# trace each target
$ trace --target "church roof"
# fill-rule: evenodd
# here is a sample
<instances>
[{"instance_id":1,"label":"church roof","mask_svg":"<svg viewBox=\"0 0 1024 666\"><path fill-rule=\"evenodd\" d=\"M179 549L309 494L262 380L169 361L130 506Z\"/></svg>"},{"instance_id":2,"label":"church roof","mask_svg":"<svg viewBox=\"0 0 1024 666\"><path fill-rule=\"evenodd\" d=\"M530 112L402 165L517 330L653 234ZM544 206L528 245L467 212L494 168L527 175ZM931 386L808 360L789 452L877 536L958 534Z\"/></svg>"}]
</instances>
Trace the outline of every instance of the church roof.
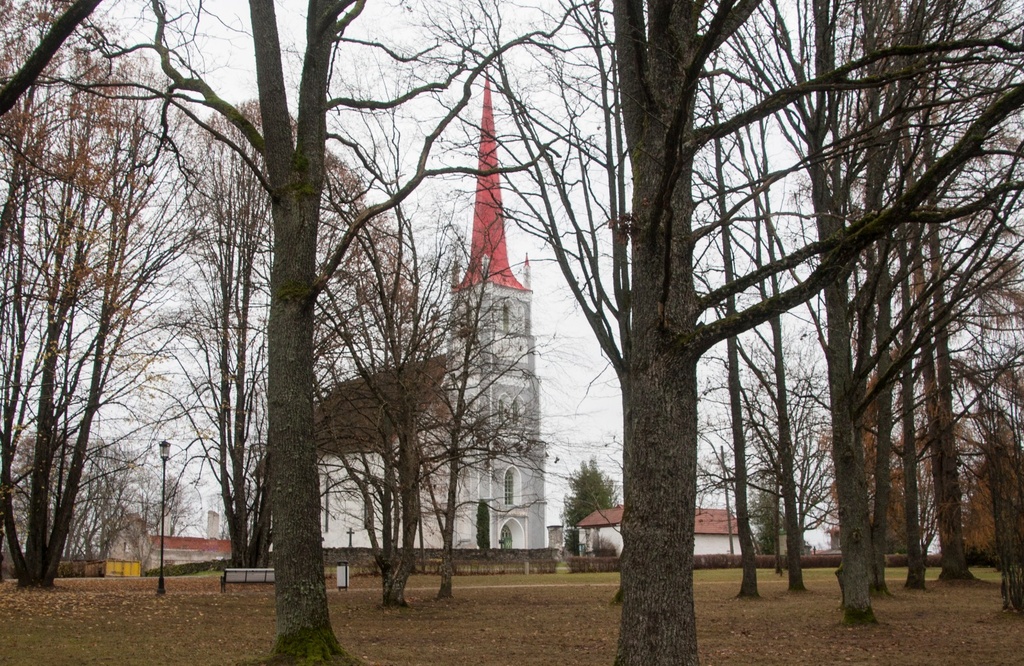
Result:
<instances>
[{"instance_id":1,"label":"church roof","mask_svg":"<svg viewBox=\"0 0 1024 666\"><path fill-rule=\"evenodd\" d=\"M466 274L456 289L460 290L486 281L514 289L527 290L514 275L509 264L507 252L500 178L500 173L479 173L477 181L472 237L469 263ZM489 79L485 81L479 155L479 168L481 172L498 169L497 148Z\"/></svg>"},{"instance_id":2,"label":"church roof","mask_svg":"<svg viewBox=\"0 0 1024 666\"><path fill-rule=\"evenodd\" d=\"M738 527L735 518L730 516L725 509L714 509L698 508L695 515L695 526L694 533L699 534L729 534L729 523L732 523L732 534L738 533ZM577 527L585 528L617 527L622 523L624 507L620 505L613 508L596 510L577 523Z\"/></svg>"},{"instance_id":3,"label":"church roof","mask_svg":"<svg viewBox=\"0 0 1024 666\"><path fill-rule=\"evenodd\" d=\"M342 455L347 453L380 451L386 439L393 436L395 428L388 416L410 409L423 413L432 410L443 412L445 408L443 380L447 365L447 356L439 355L425 360L409 363L399 368L382 369L368 376L357 376L334 386L330 392L317 406L314 412L314 426L318 448L322 451Z\"/></svg>"}]
</instances>

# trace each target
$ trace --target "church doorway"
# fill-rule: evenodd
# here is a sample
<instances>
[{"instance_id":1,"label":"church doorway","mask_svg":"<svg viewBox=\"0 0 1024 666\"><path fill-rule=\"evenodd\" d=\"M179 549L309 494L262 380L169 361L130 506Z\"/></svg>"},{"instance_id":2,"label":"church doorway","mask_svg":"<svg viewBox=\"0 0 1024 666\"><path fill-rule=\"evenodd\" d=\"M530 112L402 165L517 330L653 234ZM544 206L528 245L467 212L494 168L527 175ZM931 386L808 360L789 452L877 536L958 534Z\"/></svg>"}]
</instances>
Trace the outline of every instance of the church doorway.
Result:
<instances>
[{"instance_id":1,"label":"church doorway","mask_svg":"<svg viewBox=\"0 0 1024 666\"><path fill-rule=\"evenodd\" d=\"M508 519L502 526L499 532L499 545L501 549L519 549L526 548L525 537L525 533L522 527L516 519Z\"/></svg>"}]
</instances>

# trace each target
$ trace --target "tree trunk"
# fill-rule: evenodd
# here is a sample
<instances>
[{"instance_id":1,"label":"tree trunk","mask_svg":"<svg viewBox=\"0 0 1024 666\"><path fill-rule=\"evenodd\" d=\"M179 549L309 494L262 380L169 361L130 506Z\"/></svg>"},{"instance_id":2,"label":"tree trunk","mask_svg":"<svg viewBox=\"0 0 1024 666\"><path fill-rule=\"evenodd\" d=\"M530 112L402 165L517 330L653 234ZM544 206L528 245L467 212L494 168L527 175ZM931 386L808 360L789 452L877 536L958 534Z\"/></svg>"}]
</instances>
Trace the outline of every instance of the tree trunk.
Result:
<instances>
[{"instance_id":1,"label":"tree trunk","mask_svg":"<svg viewBox=\"0 0 1024 666\"><path fill-rule=\"evenodd\" d=\"M275 9L273 0L249 0L267 175L271 189L274 251L270 282L271 302L268 330L268 435L267 450L274 537L276 632L274 652L314 662L345 654L336 640L329 618L319 516L320 484L313 430L314 374L313 346L316 254L321 197L323 188L326 133L326 95L334 34L320 26L308 30L294 126L287 98ZM331 9L311 1L307 21L312 25Z\"/></svg>"},{"instance_id":2,"label":"tree trunk","mask_svg":"<svg viewBox=\"0 0 1024 666\"><path fill-rule=\"evenodd\" d=\"M453 555L454 525L457 517L459 477L461 467L458 463L459 451L458 438L461 434L457 432L452 434L453 442L450 452L449 475L446 491L446 502L441 526L442 538L441 560L439 568L440 582L437 599L448 599L453 598L454 559ZM462 413L461 400L459 413Z\"/></svg>"},{"instance_id":3,"label":"tree trunk","mask_svg":"<svg viewBox=\"0 0 1024 666\"><path fill-rule=\"evenodd\" d=\"M974 579L967 565L963 536L962 509L962 497L958 473L959 457L955 437L952 410L952 374L950 366L948 331L945 326L939 326L934 333L935 348L935 378L937 383L932 399L932 469L936 503L936 514L940 538L942 569L939 576L939 580L970 580ZM936 298L943 289L938 286Z\"/></svg>"},{"instance_id":4,"label":"tree trunk","mask_svg":"<svg viewBox=\"0 0 1024 666\"><path fill-rule=\"evenodd\" d=\"M878 380L888 382L881 389L875 400L876 410L876 443L874 473L874 503L871 527L872 552L872 592L889 594L885 578L886 554L888 543L888 514L891 491L891 469L893 414L893 395L891 383L883 379ZM878 311L875 335L878 358L876 377L885 378L891 369L892 361L889 351L885 346L891 335L891 298L892 284L887 263L886 242L879 249L879 259L874 267L879 273L876 290L878 301Z\"/></svg>"},{"instance_id":5,"label":"tree trunk","mask_svg":"<svg viewBox=\"0 0 1024 666\"><path fill-rule=\"evenodd\" d=\"M738 596L749 598L759 597L757 584L756 559L748 506L748 476L746 462L745 436L743 432L740 388L738 349L738 341L733 337L727 341L727 350L729 361L729 388L734 457L734 491L738 536L741 553L742 579Z\"/></svg>"},{"instance_id":6,"label":"tree trunk","mask_svg":"<svg viewBox=\"0 0 1024 666\"><path fill-rule=\"evenodd\" d=\"M925 590L926 557L922 544L920 518L920 500L918 488L918 439L915 419L916 409L915 374L913 363L908 361L901 375L902 431L903 449L902 456L905 526L908 569L905 588ZM914 293L923 290L924 275L921 264L920 243L913 243L911 248L901 248L900 253L907 275L901 286L901 308L903 312L910 312ZM930 354L929 345L925 343L920 354L920 366L922 377L928 372ZM915 334L915 327L907 321L903 333L904 346ZM911 271L911 263L915 263L919 266Z\"/></svg>"},{"instance_id":7,"label":"tree trunk","mask_svg":"<svg viewBox=\"0 0 1024 666\"><path fill-rule=\"evenodd\" d=\"M854 391L850 345L851 334L847 316L848 301L845 282L827 286L825 291L828 329L827 354L832 422L832 449L838 499L842 563L837 574L840 578L845 624L875 623L875 619L871 604L870 589L871 551L867 485L864 454L858 428L851 414L852 395Z\"/></svg>"},{"instance_id":8,"label":"tree trunk","mask_svg":"<svg viewBox=\"0 0 1024 666\"><path fill-rule=\"evenodd\" d=\"M912 365L908 363L901 376L901 401L903 405L902 426L903 451L902 456L906 542L908 569L905 588L925 590L925 577L926 565L925 556L921 544L918 484L918 458L915 419L914 373Z\"/></svg>"},{"instance_id":9,"label":"tree trunk","mask_svg":"<svg viewBox=\"0 0 1024 666\"><path fill-rule=\"evenodd\" d=\"M962 501L958 470L959 457L954 433L952 372L950 364L949 336L948 327L942 320L947 314L944 289L942 285L943 273L941 249L937 226L932 226L927 232L933 294L930 313L934 328L930 345L922 355L925 360L923 374L928 412L929 445L932 453L931 465L936 507L936 517L940 539L942 571L939 580L973 579L966 562L962 528Z\"/></svg>"},{"instance_id":10,"label":"tree trunk","mask_svg":"<svg viewBox=\"0 0 1024 666\"><path fill-rule=\"evenodd\" d=\"M746 444L743 426L742 403L742 389L739 373L739 341L733 336L727 339L728 373L728 385L734 460L734 489L738 535L741 553L742 577L738 598L758 598L756 563L748 505L748 482ZM719 187L719 211L726 211L724 167L721 142L715 141L715 158L716 176ZM729 227L725 227L722 234L723 262L727 282L734 280L731 234ZM736 315L736 298L730 295L726 303L726 316Z\"/></svg>"},{"instance_id":11,"label":"tree trunk","mask_svg":"<svg viewBox=\"0 0 1024 666\"><path fill-rule=\"evenodd\" d=\"M783 502L786 534L788 583L788 591L806 591L802 576L801 555L803 551L803 532L797 504L797 487L795 475L794 446L788 404L788 391L783 353L781 318L776 315L770 321L773 338L774 356L774 369L776 380L776 404L779 426L779 457L781 476L779 486Z\"/></svg>"},{"instance_id":12,"label":"tree trunk","mask_svg":"<svg viewBox=\"0 0 1024 666\"><path fill-rule=\"evenodd\" d=\"M454 571L453 556L450 539L442 547L441 559L439 567L440 581L439 590L436 599L449 599L453 598L453 583Z\"/></svg>"},{"instance_id":13,"label":"tree trunk","mask_svg":"<svg viewBox=\"0 0 1024 666\"><path fill-rule=\"evenodd\" d=\"M696 628L694 624L692 576L694 538L696 422L696 362L672 363L642 362L632 378L634 398L629 426L633 445L624 455L627 479L644 478L642 490L639 485L626 483L621 580L623 601L617 664L697 664ZM648 360L646 344L653 335L635 334L644 328L634 328L635 358Z\"/></svg>"},{"instance_id":14,"label":"tree trunk","mask_svg":"<svg viewBox=\"0 0 1024 666\"><path fill-rule=\"evenodd\" d=\"M1001 593L1004 611L1024 612L1024 522L1020 515L1020 506L1024 496L1024 461L1020 447L1021 435L1020 386L1014 380L1011 384L1013 393L1009 397L1009 409L990 417L994 427L988 428L987 438L988 442L985 448L989 485L991 491L996 545L1001 576Z\"/></svg>"},{"instance_id":15,"label":"tree trunk","mask_svg":"<svg viewBox=\"0 0 1024 666\"><path fill-rule=\"evenodd\" d=\"M420 466L414 425L407 423L405 428L414 428L399 437L399 463L398 470L399 496L401 504L401 541L397 548L384 585L382 603L386 607L406 607L407 603L404 596L404 591L409 577L414 569L416 549L415 538L420 516L420 486L418 480ZM411 418L415 412L407 412Z\"/></svg>"},{"instance_id":16,"label":"tree trunk","mask_svg":"<svg viewBox=\"0 0 1024 666\"><path fill-rule=\"evenodd\" d=\"M638 216L639 237L634 244L631 365L629 375L630 404L625 418L623 542L621 579L623 602L616 664L624 665L696 664L698 659L692 580L696 488L697 426L697 353L690 357L667 322L678 330L692 331L695 327L691 245L687 235L693 211L691 196L692 172L683 165L668 202L659 188L664 156L652 152L634 159L634 210ZM673 234L665 233L665 224L674 226ZM670 286L666 283L667 275L675 276ZM661 124L643 121L647 127Z\"/></svg>"},{"instance_id":17,"label":"tree trunk","mask_svg":"<svg viewBox=\"0 0 1024 666\"><path fill-rule=\"evenodd\" d=\"M300 201L293 195L275 200L275 252L271 279L272 301L268 333L268 455L274 512L277 641L274 652L307 655L312 651L325 656L339 651L328 617L319 514L313 509L320 504L319 479L313 433L313 312L301 290L311 284L310 261L302 259L313 250L308 235L317 202Z\"/></svg>"},{"instance_id":18,"label":"tree trunk","mask_svg":"<svg viewBox=\"0 0 1024 666\"><path fill-rule=\"evenodd\" d=\"M859 426L852 415L857 404L851 345L852 329L850 320L848 276L844 272L823 289L827 322L825 357L828 369L833 462L835 471L842 557L842 563L838 572L843 599L844 624L875 623L869 590L871 564L870 521L864 451ZM841 190L840 165L834 160L814 162L809 169L812 203L817 220L818 239L826 239L841 230L843 217L839 200L846 192ZM821 158L830 137L839 131L839 103L835 92L823 91L817 93L805 119L809 156ZM812 0L815 41L815 74L820 76L835 69L835 27L832 0Z\"/></svg>"}]
</instances>

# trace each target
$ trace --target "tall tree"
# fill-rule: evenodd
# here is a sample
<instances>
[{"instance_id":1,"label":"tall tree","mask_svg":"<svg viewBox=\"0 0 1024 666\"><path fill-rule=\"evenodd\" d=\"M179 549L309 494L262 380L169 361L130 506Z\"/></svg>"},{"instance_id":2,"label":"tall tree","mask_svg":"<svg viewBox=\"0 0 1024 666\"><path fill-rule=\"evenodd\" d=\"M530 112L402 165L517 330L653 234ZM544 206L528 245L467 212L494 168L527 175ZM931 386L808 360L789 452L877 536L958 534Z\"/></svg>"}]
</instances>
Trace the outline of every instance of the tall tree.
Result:
<instances>
[{"instance_id":1,"label":"tall tree","mask_svg":"<svg viewBox=\"0 0 1024 666\"><path fill-rule=\"evenodd\" d=\"M563 523L567 528L565 540L566 551L575 555L579 553L579 530L575 527L582 519L596 510L613 508L618 502L619 497L614 480L598 467L596 458L582 462L578 469L571 473L568 480L569 492L565 497L562 518Z\"/></svg>"},{"instance_id":2,"label":"tall tree","mask_svg":"<svg viewBox=\"0 0 1024 666\"><path fill-rule=\"evenodd\" d=\"M20 585L51 586L69 534L88 459L104 445L95 431L109 405L146 381L148 364L124 364L125 357L159 351L145 335L155 327L154 307L162 274L180 248L179 225L175 223L175 196L160 191L168 177L168 163L158 155L159 138L149 130L159 124L154 107L136 100L117 100L119 78L140 73L129 61L111 71L89 56L80 56L64 72L82 84L107 85L112 97L91 96L61 85L28 94L18 112L4 115L5 123L14 121L11 185L5 205L4 252L4 301L0 326L5 361L0 482L6 537ZM25 516L16 516L16 496L24 497ZM17 468L17 461L29 462L27 474Z\"/></svg>"},{"instance_id":3,"label":"tall tree","mask_svg":"<svg viewBox=\"0 0 1024 666\"><path fill-rule=\"evenodd\" d=\"M243 156L198 127L190 130L184 150L189 188L188 214L196 235L187 252L192 261L185 289L188 303L172 323L183 350L175 356L188 390L175 386L168 393L193 440L202 450L201 457L219 485L221 503L232 548L231 561L237 566L265 566L269 555L271 521L266 468L266 341L263 332L268 302L270 235L270 199L246 161L258 163L260 156L250 149ZM209 120L212 129L241 142L241 134L219 116ZM251 119L259 113L254 104L241 109Z\"/></svg>"},{"instance_id":4,"label":"tall tree","mask_svg":"<svg viewBox=\"0 0 1024 666\"><path fill-rule=\"evenodd\" d=\"M624 542L622 579L624 598L617 664L697 663L691 580L697 434L697 361L709 346L791 307L825 286L831 288L828 337L837 355L852 337L840 324L845 318L842 282L859 252L904 221L924 217L939 222L962 213L920 211L931 193L983 150L992 130L1018 110L1024 100L1024 87L1011 85L984 99L983 106L924 176L888 199L880 210L867 212L836 226L833 211L819 208L820 242L793 252L767 267L758 268L721 287L700 288L698 242L709 229L696 225L693 177L698 152L708 141L783 106L804 92L830 90L830 82L842 79L846 88L859 64L823 61L808 81L763 97L761 102L713 126L701 125L700 95L709 55L732 38L756 7L756 2L715 6L621 0L615 3L616 52L627 142L633 158L633 265L631 400L625 420L629 435L624 452L625 493ZM845 615L847 621L872 621L868 590L867 507L862 459L848 423L832 422L844 539ZM800 265L812 255L817 263L772 299L755 301L732 317L712 321L709 309L768 275ZM836 373L830 379L836 414L849 413L850 377ZM828 33L837 25L827 7L812 19L823 37L814 43L831 44ZM982 202L992 193L992 184L971 194L969 201ZM827 193L812 176L815 194L824 200ZM818 138L845 139L828 128ZM885 57L881 51L863 56L871 63Z\"/></svg>"}]
</instances>

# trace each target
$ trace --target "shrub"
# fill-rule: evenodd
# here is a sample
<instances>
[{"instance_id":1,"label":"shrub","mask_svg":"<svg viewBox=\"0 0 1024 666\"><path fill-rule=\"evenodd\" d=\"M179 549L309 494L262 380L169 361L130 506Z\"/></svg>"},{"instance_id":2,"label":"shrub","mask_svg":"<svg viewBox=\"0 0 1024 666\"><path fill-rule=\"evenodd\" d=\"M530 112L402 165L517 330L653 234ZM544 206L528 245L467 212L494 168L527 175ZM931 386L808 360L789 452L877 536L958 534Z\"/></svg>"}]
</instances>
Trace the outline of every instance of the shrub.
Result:
<instances>
[{"instance_id":1,"label":"shrub","mask_svg":"<svg viewBox=\"0 0 1024 666\"><path fill-rule=\"evenodd\" d=\"M80 560L74 561L63 561L58 564L57 578L103 577L105 568L105 561L101 560L92 560L88 561Z\"/></svg>"},{"instance_id":2,"label":"shrub","mask_svg":"<svg viewBox=\"0 0 1024 666\"><path fill-rule=\"evenodd\" d=\"M570 573L591 573L614 572L620 571L620 559L617 557L570 557L567 561Z\"/></svg>"},{"instance_id":3,"label":"shrub","mask_svg":"<svg viewBox=\"0 0 1024 666\"><path fill-rule=\"evenodd\" d=\"M803 555L801 558L801 564L802 568L838 568L841 563L841 555L837 553L817 553L810 555ZM783 566L785 567L785 560L783 560Z\"/></svg>"},{"instance_id":4,"label":"shrub","mask_svg":"<svg viewBox=\"0 0 1024 666\"><path fill-rule=\"evenodd\" d=\"M738 568L742 567L740 555L720 554L701 554L694 556L694 569L713 569Z\"/></svg>"}]
</instances>

